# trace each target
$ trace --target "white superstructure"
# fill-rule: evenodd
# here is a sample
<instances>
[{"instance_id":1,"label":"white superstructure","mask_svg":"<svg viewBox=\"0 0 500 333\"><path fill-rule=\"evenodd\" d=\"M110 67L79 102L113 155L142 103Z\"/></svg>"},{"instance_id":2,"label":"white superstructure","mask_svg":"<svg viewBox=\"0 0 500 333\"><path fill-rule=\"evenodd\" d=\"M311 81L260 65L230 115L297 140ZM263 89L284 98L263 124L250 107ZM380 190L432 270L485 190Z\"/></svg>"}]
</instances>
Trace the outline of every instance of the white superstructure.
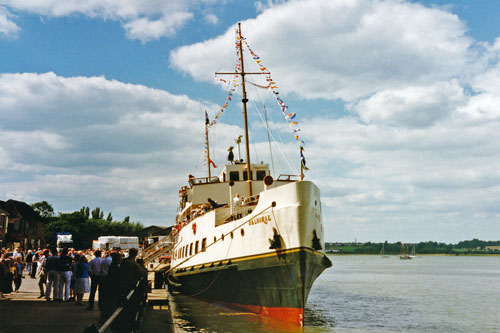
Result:
<instances>
[{"instance_id":1,"label":"white superstructure","mask_svg":"<svg viewBox=\"0 0 500 333\"><path fill-rule=\"evenodd\" d=\"M271 244L276 237L280 239L279 249L286 249L302 247L324 249L320 194L319 189L310 181L294 181L292 176L282 176L270 185L265 185L263 179L269 175L268 164L254 164L251 169L255 173L252 189L256 195L247 198L248 182L241 180L245 170L245 164L226 165L219 178L195 178L190 180L190 186L181 190L181 209L177 217L176 238L175 246L173 250L172 267L180 268L254 255L274 252L277 248L272 248ZM207 209L208 197L223 207ZM237 196L243 198L234 200ZM232 178L228 177L232 172Z\"/></svg>"}]
</instances>

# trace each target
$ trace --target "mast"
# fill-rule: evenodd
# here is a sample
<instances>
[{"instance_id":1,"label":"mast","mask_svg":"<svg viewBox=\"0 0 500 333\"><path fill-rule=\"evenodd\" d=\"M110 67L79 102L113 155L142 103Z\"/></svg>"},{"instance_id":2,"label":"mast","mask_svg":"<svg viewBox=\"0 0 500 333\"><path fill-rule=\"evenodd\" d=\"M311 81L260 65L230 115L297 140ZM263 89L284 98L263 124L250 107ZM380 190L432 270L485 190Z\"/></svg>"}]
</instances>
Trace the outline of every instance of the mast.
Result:
<instances>
[{"instance_id":1,"label":"mast","mask_svg":"<svg viewBox=\"0 0 500 333\"><path fill-rule=\"evenodd\" d=\"M253 196L252 189L252 176L250 156L249 143L248 127L247 114L247 103L248 101L246 93L245 80L244 62L242 45L241 24L242 23L238 23L239 49L240 53L241 69L242 95L243 111L244 118L245 138L247 173L247 179L249 191L249 196Z\"/></svg>"},{"instance_id":2,"label":"mast","mask_svg":"<svg viewBox=\"0 0 500 333\"><path fill-rule=\"evenodd\" d=\"M241 23L238 23L238 42L237 44L239 51L241 67L240 72L226 73L215 73L218 74L241 75L242 96L243 110L244 119L245 137L246 159L247 178L248 186L249 196L253 196L252 185L252 174L250 157L249 140L248 130L247 111L247 104L248 100L246 92L245 81L245 75L252 75L256 74L261 75L268 75L271 73L267 72L250 73L245 72L244 67L243 49L242 46L243 41L241 31Z\"/></svg>"}]
</instances>

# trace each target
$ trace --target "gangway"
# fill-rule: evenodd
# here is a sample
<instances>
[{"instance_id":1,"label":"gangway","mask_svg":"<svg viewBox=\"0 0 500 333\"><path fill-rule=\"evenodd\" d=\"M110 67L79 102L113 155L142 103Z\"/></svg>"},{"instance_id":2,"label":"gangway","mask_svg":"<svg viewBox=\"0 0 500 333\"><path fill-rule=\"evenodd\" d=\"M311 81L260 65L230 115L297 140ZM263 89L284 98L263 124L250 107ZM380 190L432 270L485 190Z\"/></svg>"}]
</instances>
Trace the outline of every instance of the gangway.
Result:
<instances>
[{"instance_id":1,"label":"gangway","mask_svg":"<svg viewBox=\"0 0 500 333\"><path fill-rule=\"evenodd\" d=\"M166 255L171 252L170 251L173 245L171 242L156 242L146 247L141 251L141 255L140 255L146 265L153 262L161 256Z\"/></svg>"}]
</instances>

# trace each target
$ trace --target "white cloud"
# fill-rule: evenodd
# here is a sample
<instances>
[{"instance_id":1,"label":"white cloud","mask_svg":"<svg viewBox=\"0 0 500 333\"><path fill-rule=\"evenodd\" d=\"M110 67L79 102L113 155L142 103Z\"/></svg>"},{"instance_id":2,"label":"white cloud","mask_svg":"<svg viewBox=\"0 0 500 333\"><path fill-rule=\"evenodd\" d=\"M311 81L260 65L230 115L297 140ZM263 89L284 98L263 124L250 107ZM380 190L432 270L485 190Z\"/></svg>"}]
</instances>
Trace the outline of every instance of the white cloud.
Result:
<instances>
[{"instance_id":1,"label":"white cloud","mask_svg":"<svg viewBox=\"0 0 500 333\"><path fill-rule=\"evenodd\" d=\"M307 144L306 157L311 171L307 175L322 188L324 215L328 240L345 240L355 233L359 239L369 240L416 241L434 239L452 242L471 237L490 239L500 233L500 212L496 198L500 196L500 38L492 45L476 42L466 35L466 27L457 16L438 8L429 8L413 2L396 0L374 1L361 0L341 1L298 0L285 3L270 2L260 7L263 13L254 19L242 22L243 32L251 46L271 72L282 94L293 92L295 98L312 99L343 100L351 113L347 116L332 118L301 114L309 120L301 123L302 135ZM181 47L171 52L171 61L174 67L200 80L213 81L213 68L233 69L234 27L224 34L207 41ZM253 71L251 65L246 64L246 71Z\"/></svg>"},{"instance_id":2,"label":"white cloud","mask_svg":"<svg viewBox=\"0 0 500 333\"><path fill-rule=\"evenodd\" d=\"M493 45L476 43L465 34L466 27L456 16L442 9L425 7L412 2L395 0L375 1L360 0L338 1L301 0L288 2L268 1L257 18L243 22L243 31L252 47L272 72L282 94L292 93L291 101L305 99L343 99L350 114L336 112L335 118L327 115L317 116L306 108L297 112L306 146L306 157L311 171L306 175L322 189L323 212L328 240L371 240L412 241L429 240L454 241L474 237L490 239L500 234L500 110L500 38ZM216 107L157 90L98 77L60 77L53 73L39 74L0 74L0 119L9 126L0 136L0 192L33 202L37 200L54 200L70 210L79 209L70 205L70 200L112 211L115 217L138 214L146 222L170 224L164 216L172 216L178 187L194 164L191 158L202 154L203 140L192 133L202 132L201 113L205 108L215 113ZM146 40L170 34L191 18L179 16L178 25L168 26L160 2L105 1L101 2L49 1L42 4L25 0L16 8L50 16L80 14L121 21L130 37ZM172 66L201 80L212 82L214 69L231 70L234 56L234 29L229 29L225 34L202 43L184 46L171 53ZM223 123L218 124L219 142L229 143L242 130ZM225 147L214 147L217 156L226 156ZM190 13L188 6L179 7L173 13ZM77 193L78 198L67 198L67 193ZM311 100L311 110L318 101ZM283 146L290 152L295 147Z\"/></svg>"},{"instance_id":3,"label":"white cloud","mask_svg":"<svg viewBox=\"0 0 500 333\"><path fill-rule=\"evenodd\" d=\"M369 98L362 100L355 104L351 105L351 109L359 114L362 120L368 123L382 123L410 127L424 127L431 126L437 122L447 117L455 110L459 107L465 104L466 97L462 89L455 80L448 82L438 82L432 85L416 87L412 86L398 89L379 91Z\"/></svg>"},{"instance_id":4,"label":"white cloud","mask_svg":"<svg viewBox=\"0 0 500 333\"><path fill-rule=\"evenodd\" d=\"M56 0L39 1L35 0L4 0L4 5L12 10L21 11L51 17L61 17L78 14L85 15L94 18L119 21L125 29L128 38L141 40L144 42L174 35L177 31L193 19L195 7L199 6L206 2L210 4L211 0L188 0L184 1L172 0L145 0L141 1L129 0L91 0L87 1L71 0L62 1ZM0 28L2 21L2 17L0 13Z\"/></svg>"},{"instance_id":5,"label":"white cloud","mask_svg":"<svg viewBox=\"0 0 500 333\"><path fill-rule=\"evenodd\" d=\"M209 13L205 15L205 21L210 24L215 25L219 22L219 20L217 16L211 13Z\"/></svg>"},{"instance_id":6,"label":"white cloud","mask_svg":"<svg viewBox=\"0 0 500 333\"><path fill-rule=\"evenodd\" d=\"M5 8L0 6L0 35L4 34L3 35L10 38L15 38L20 30L20 28L11 20L12 16L9 11Z\"/></svg>"},{"instance_id":7,"label":"white cloud","mask_svg":"<svg viewBox=\"0 0 500 333\"><path fill-rule=\"evenodd\" d=\"M165 218L165 210L170 209L169 216L174 216L177 188L185 179L187 170L192 170L197 154L186 154L186 150L198 152L203 145L203 109L212 110L215 106L194 101L185 96L180 96L138 85L127 84L101 77L77 77L65 78L52 73L0 74L0 117L2 121L0 136L1 171L0 176L0 192L9 197L34 202L41 200L57 203L59 210L75 210L74 201L84 205L98 205L112 211L116 218L122 218L127 215L141 217L142 222L170 224Z\"/></svg>"},{"instance_id":8,"label":"white cloud","mask_svg":"<svg viewBox=\"0 0 500 333\"><path fill-rule=\"evenodd\" d=\"M131 39L141 39L143 42L154 39L158 39L164 36L168 37L173 35L176 33L177 29L183 26L187 20L191 19L193 15L190 13L180 13L173 17L169 18L163 17L155 21L145 18L137 19L124 24L127 36Z\"/></svg>"},{"instance_id":9,"label":"white cloud","mask_svg":"<svg viewBox=\"0 0 500 333\"><path fill-rule=\"evenodd\" d=\"M417 241L436 239L452 242L467 237L495 238L500 230L500 212L496 198L500 195L500 125L498 121L494 122L471 123L462 117L449 118L446 122L438 122L431 127L411 128L390 126L380 123L361 123L354 118L328 119L314 119L306 127L306 139L309 147L322 148L308 153L311 175L321 188L325 220L330 239L345 240L354 234L361 240L396 240ZM460 225L457 231L447 232L451 223Z\"/></svg>"},{"instance_id":10,"label":"white cloud","mask_svg":"<svg viewBox=\"0 0 500 333\"><path fill-rule=\"evenodd\" d=\"M441 9L425 7L419 4L396 0L376 1L360 0L342 1L298 0L279 5L273 5L256 18L242 23L244 34L253 48L272 72L273 77L284 91L306 98L341 99L349 101L387 89L396 89L408 85L420 86L460 76L463 70L473 59L469 49L474 41L465 35L465 27L458 17ZM171 61L175 67L194 76L201 72L209 74L198 79L212 80L213 64L230 64L233 57L234 30L230 29L223 35L205 42L179 48L171 53Z\"/></svg>"},{"instance_id":11,"label":"white cloud","mask_svg":"<svg viewBox=\"0 0 500 333\"><path fill-rule=\"evenodd\" d=\"M268 0L264 1L257 1L254 3L255 9L256 7L257 12L262 12L274 6L280 5L285 3L288 1L286 0Z\"/></svg>"}]
</instances>

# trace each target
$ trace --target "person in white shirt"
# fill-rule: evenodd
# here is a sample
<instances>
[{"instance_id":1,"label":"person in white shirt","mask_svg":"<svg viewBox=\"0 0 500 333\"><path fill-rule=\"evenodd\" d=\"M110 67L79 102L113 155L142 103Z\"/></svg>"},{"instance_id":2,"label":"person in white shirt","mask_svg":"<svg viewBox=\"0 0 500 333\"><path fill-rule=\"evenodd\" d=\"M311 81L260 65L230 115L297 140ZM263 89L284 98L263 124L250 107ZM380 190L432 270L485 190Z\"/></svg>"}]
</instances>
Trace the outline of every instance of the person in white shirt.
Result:
<instances>
[{"instance_id":1,"label":"person in white shirt","mask_svg":"<svg viewBox=\"0 0 500 333\"><path fill-rule=\"evenodd\" d=\"M12 257L15 262L17 258L17 257L22 256L20 252L20 249L18 248L16 248L13 253Z\"/></svg>"},{"instance_id":2,"label":"person in white shirt","mask_svg":"<svg viewBox=\"0 0 500 333\"><path fill-rule=\"evenodd\" d=\"M39 258L38 266L36 271L36 275L37 277L38 275L39 279L38 285L40 290L40 296L37 298L43 298L45 295L45 290L44 286L46 285L47 281L47 274L45 266L45 261L46 259L49 255L49 251L45 250Z\"/></svg>"}]
</instances>

